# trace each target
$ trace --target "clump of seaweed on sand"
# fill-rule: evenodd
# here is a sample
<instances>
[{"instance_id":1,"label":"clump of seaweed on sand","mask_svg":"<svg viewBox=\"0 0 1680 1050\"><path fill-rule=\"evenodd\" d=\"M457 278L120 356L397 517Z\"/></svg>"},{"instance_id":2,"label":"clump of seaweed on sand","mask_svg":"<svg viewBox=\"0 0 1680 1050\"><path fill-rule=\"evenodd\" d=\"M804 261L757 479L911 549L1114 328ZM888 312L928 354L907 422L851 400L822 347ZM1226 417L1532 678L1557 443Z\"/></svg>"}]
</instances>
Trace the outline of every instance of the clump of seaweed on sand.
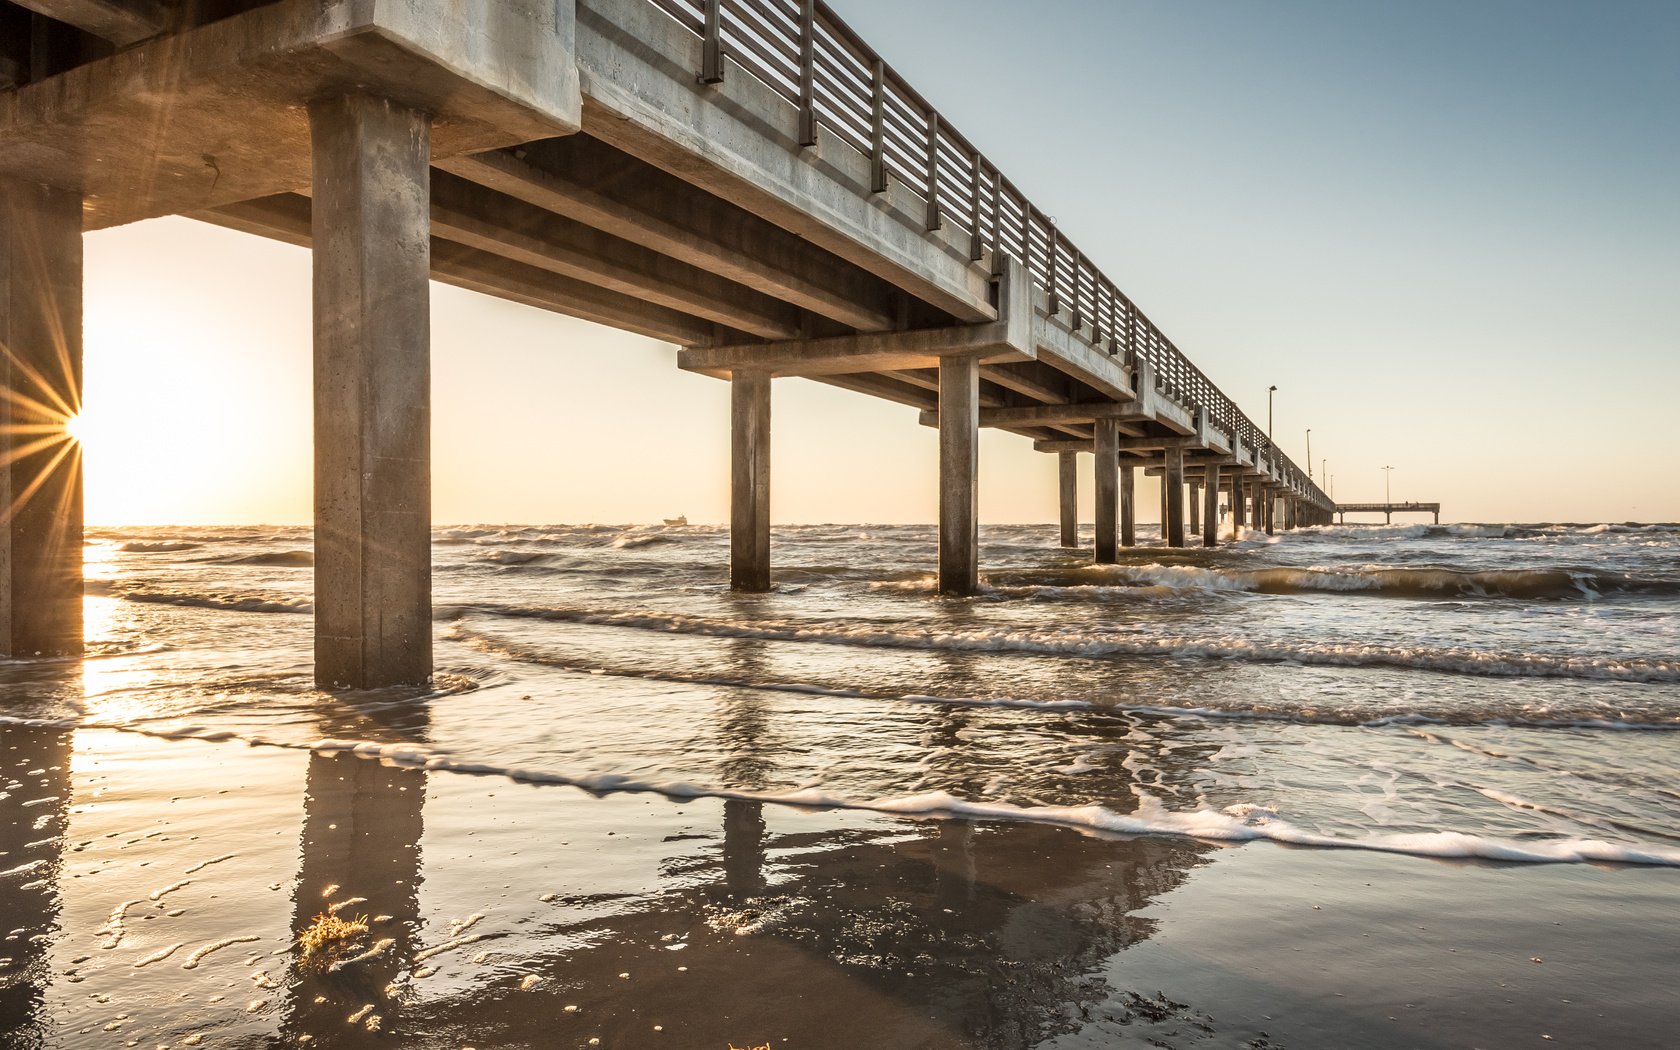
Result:
<instances>
[{"instance_id":1,"label":"clump of seaweed on sand","mask_svg":"<svg viewBox=\"0 0 1680 1050\"><path fill-rule=\"evenodd\" d=\"M348 920L327 912L321 912L298 936L302 961L325 962L327 956L340 953L343 949L352 946L355 938L368 932L368 918L364 915Z\"/></svg>"}]
</instances>

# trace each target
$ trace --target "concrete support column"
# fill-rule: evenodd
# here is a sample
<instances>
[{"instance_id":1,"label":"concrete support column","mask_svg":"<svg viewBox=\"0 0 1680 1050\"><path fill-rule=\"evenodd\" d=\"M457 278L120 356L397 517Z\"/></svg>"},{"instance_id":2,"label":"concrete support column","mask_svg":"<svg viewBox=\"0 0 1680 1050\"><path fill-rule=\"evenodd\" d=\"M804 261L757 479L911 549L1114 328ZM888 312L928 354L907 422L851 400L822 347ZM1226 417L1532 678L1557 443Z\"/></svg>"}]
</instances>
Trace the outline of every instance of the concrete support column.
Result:
<instances>
[{"instance_id":1,"label":"concrete support column","mask_svg":"<svg viewBox=\"0 0 1680 1050\"><path fill-rule=\"evenodd\" d=\"M1059 490L1060 545L1065 548L1079 547L1077 515L1077 454L1073 452L1062 452L1058 454Z\"/></svg>"},{"instance_id":2,"label":"concrete support column","mask_svg":"<svg viewBox=\"0 0 1680 1050\"><path fill-rule=\"evenodd\" d=\"M770 513L771 375L765 371L736 371L731 374L731 428L732 444L731 467L731 588L751 593L770 590Z\"/></svg>"},{"instance_id":3,"label":"concrete support column","mask_svg":"<svg viewBox=\"0 0 1680 1050\"><path fill-rule=\"evenodd\" d=\"M1137 545L1136 532L1135 478L1133 466L1126 466L1119 468L1120 525L1120 542L1123 547L1133 547Z\"/></svg>"},{"instance_id":4,"label":"concrete support column","mask_svg":"<svg viewBox=\"0 0 1680 1050\"><path fill-rule=\"evenodd\" d=\"M945 594L968 595L978 591L978 527L977 494L979 413L979 359L967 356L948 356L940 359L938 400L940 480L939 567L940 589Z\"/></svg>"},{"instance_id":5,"label":"concrete support column","mask_svg":"<svg viewBox=\"0 0 1680 1050\"><path fill-rule=\"evenodd\" d=\"M1263 521L1266 535L1275 535L1276 517L1276 497L1275 490L1271 484L1264 484L1260 490L1261 510L1257 516Z\"/></svg>"},{"instance_id":6,"label":"concrete support column","mask_svg":"<svg viewBox=\"0 0 1680 1050\"><path fill-rule=\"evenodd\" d=\"M1202 487L1200 481L1188 481L1187 520L1187 534L1196 534L1200 532L1201 491Z\"/></svg>"},{"instance_id":7,"label":"concrete support column","mask_svg":"<svg viewBox=\"0 0 1680 1050\"><path fill-rule=\"evenodd\" d=\"M1117 537L1116 518L1117 505L1122 517L1129 511L1131 468L1118 468L1118 422L1111 419L1097 419L1095 423L1094 453L1095 463L1094 477L1096 502L1095 519L1094 559L1097 564L1114 564L1117 560L1116 541Z\"/></svg>"},{"instance_id":8,"label":"concrete support column","mask_svg":"<svg viewBox=\"0 0 1680 1050\"><path fill-rule=\"evenodd\" d=\"M1166 450L1166 463L1162 478L1166 499L1166 541L1168 546L1179 548L1186 546L1184 453L1182 448L1174 447Z\"/></svg>"},{"instance_id":9,"label":"concrete support column","mask_svg":"<svg viewBox=\"0 0 1680 1050\"><path fill-rule=\"evenodd\" d=\"M1244 478L1244 471L1240 464L1233 469L1231 481L1231 490L1230 511L1232 516L1234 535L1242 528L1246 526Z\"/></svg>"},{"instance_id":10,"label":"concrete support column","mask_svg":"<svg viewBox=\"0 0 1680 1050\"><path fill-rule=\"evenodd\" d=\"M0 655L80 655L83 643L82 601L83 502L81 450L65 426L80 411L82 387L82 199L80 193L18 181L0 180L0 535Z\"/></svg>"},{"instance_id":11,"label":"concrete support column","mask_svg":"<svg viewBox=\"0 0 1680 1050\"><path fill-rule=\"evenodd\" d=\"M320 685L365 688L425 682L432 672L429 371L430 117L383 98L352 95L319 101L310 107L314 170L313 178L316 680Z\"/></svg>"},{"instance_id":12,"label":"concrete support column","mask_svg":"<svg viewBox=\"0 0 1680 1050\"><path fill-rule=\"evenodd\" d=\"M1206 474L1204 478L1204 488L1205 504L1203 510L1202 530L1203 546L1209 548L1217 546L1218 540L1220 489L1220 466L1216 463L1209 463L1206 467Z\"/></svg>"}]
</instances>

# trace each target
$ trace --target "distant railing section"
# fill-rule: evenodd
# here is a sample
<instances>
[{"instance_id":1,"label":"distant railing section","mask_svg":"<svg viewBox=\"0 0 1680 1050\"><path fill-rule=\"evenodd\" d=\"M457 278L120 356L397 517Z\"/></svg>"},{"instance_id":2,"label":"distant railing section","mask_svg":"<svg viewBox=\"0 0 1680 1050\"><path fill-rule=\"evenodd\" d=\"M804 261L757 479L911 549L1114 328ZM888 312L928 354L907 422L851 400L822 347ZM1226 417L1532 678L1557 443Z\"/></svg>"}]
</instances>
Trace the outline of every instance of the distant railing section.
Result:
<instances>
[{"instance_id":1,"label":"distant railing section","mask_svg":"<svg viewBox=\"0 0 1680 1050\"><path fill-rule=\"evenodd\" d=\"M1252 449L1268 449L1280 476L1327 507L1332 502L1235 406L1061 230L855 33L822 0L648 0L703 40L700 80L713 84L724 79L725 56L787 99L797 109L799 145L815 146L819 127L869 159L872 192L885 192L890 177L900 180L926 202L926 229L937 232L950 218L969 231L969 257L980 261L988 250L1018 259L1046 290L1052 312L1068 309L1074 327L1090 326L1094 342L1134 368L1141 359L1152 367L1157 390L1190 409L1206 411L1211 424Z\"/></svg>"}]
</instances>

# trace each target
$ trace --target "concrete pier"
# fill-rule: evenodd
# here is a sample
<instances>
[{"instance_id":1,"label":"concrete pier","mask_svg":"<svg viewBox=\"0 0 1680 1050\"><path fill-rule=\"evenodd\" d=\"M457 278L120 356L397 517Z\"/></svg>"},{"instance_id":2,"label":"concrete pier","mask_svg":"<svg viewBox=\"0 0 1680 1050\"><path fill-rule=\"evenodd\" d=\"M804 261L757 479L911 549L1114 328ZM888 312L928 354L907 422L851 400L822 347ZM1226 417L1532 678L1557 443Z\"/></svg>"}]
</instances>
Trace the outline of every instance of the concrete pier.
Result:
<instances>
[{"instance_id":1,"label":"concrete pier","mask_svg":"<svg viewBox=\"0 0 1680 1050\"><path fill-rule=\"evenodd\" d=\"M978 591L978 513L977 504L979 401L979 359L971 355L952 355L941 360L938 371L938 394L940 467L939 508L939 567L940 591L954 595L970 595Z\"/></svg>"},{"instance_id":2,"label":"concrete pier","mask_svg":"<svg viewBox=\"0 0 1680 1050\"><path fill-rule=\"evenodd\" d=\"M1276 519L1276 507L1275 488L1267 482L1261 486L1258 496L1260 507L1257 517L1263 524L1264 529L1267 535L1275 535Z\"/></svg>"},{"instance_id":3,"label":"concrete pier","mask_svg":"<svg viewBox=\"0 0 1680 1050\"><path fill-rule=\"evenodd\" d=\"M1129 548L1137 545L1136 532L1135 476L1133 466L1124 466L1119 470L1120 492L1120 544Z\"/></svg>"},{"instance_id":4,"label":"concrete pier","mask_svg":"<svg viewBox=\"0 0 1680 1050\"><path fill-rule=\"evenodd\" d=\"M740 370L731 375L732 448L731 549L731 587L737 591L760 592L770 589L770 471L771 375L762 370Z\"/></svg>"},{"instance_id":5,"label":"concrete pier","mask_svg":"<svg viewBox=\"0 0 1680 1050\"><path fill-rule=\"evenodd\" d=\"M0 655L16 656L80 654L83 643L82 603L83 509L81 448L67 433L65 423L80 411L82 383L82 195L21 180L0 179L0 392L0 472Z\"/></svg>"},{"instance_id":6,"label":"concrete pier","mask_svg":"<svg viewBox=\"0 0 1680 1050\"><path fill-rule=\"evenodd\" d=\"M1216 461L1210 461L1206 464L1203 485L1205 501L1202 519L1202 529L1203 547L1210 548L1217 546L1219 529L1219 511L1221 491L1220 466Z\"/></svg>"},{"instance_id":7,"label":"concrete pier","mask_svg":"<svg viewBox=\"0 0 1680 1050\"><path fill-rule=\"evenodd\" d=\"M1077 513L1077 453L1071 452L1058 453L1060 545L1065 548L1079 547Z\"/></svg>"},{"instance_id":8,"label":"concrete pier","mask_svg":"<svg viewBox=\"0 0 1680 1050\"><path fill-rule=\"evenodd\" d=\"M1165 455L1166 463L1162 481L1166 504L1165 529L1167 546L1179 548L1186 546L1186 532L1184 488L1185 484L1184 455L1181 447L1173 446L1166 449Z\"/></svg>"},{"instance_id":9,"label":"concrete pier","mask_svg":"<svg viewBox=\"0 0 1680 1050\"><path fill-rule=\"evenodd\" d=\"M1240 465L1233 469L1231 477L1231 492L1230 509L1234 530L1246 527L1244 471Z\"/></svg>"},{"instance_id":10,"label":"concrete pier","mask_svg":"<svg viewBox=\"0 0 1680 1050\"><path fill-rule=\"evenodd\" d=\"M1117 560L1116 540L1117 534L1116 511L1120 513L1122 523L1127 523L1130 506L1131 468L1118 466L1118 425L1113 419L1098 419L1094 425L1094 489L1096 497L1094 559L1097 564L1114 564Z\"/></svg>"},{"instance_id":11,"label":"concrete pier","mask_svg":"<svg viewBox=\"0 0 1680 1050\"><path fill-rule=\"evenodd\" d=\"M1201 483L1197 480L1188 480L1187 519L1187 535L1199 534L1201 530Z\"/></svg>"},{"instance_id":12,"label":"concrete pier","mask_svg":"<svg viewBox=\"0 0 1680 1050\"><path fill-rule=\"evenodd\" d=\"M430 536L429 207L430 117L381 98L355 94L312 104L315 394L316 679L320 685L365 688L425 682L432 672Z\"/></svg>"},{"instance_id":13,"label":"concrete pier","mask_svg":"<svg viewBox=\"0 0 1680 1050\"><path fill-rule=\"evenodd\" d=\"M1168 472L1164 531L1184 543L1184 456L1216 458L1233 472L1232 509L1240 524L1263 514L1261 486L1293 498L1288 524L1335 507L1058 226L825 5L748 0L702 5L685 0L483 1L233 0L205 5L98 0L1 0L0 93L0 340L5 344L0 543L0 649L68 653L80 648L80 461L62 426L80 405L81 232L178 215L298 245L315 252L316 640L320 684L373 687L426 681L431 671L428 278L678 345L678 367L733 383L731 585L747 592L769 588L769 436L771 380L793 376L905 405L941 432L941 588L969 594L978 586L977 426L995 427L1059 454L1061 542L1077 543L1075 454L1097 450L1098 562L1136 544L1135 472ZM852 83L856 58L875 71L864 95L817 86ZM911 143L845 128L916 129ZM799 91L757 73L799 69ZM898 164L906 146L927 164Z\"/></svg>"}]
</instances>

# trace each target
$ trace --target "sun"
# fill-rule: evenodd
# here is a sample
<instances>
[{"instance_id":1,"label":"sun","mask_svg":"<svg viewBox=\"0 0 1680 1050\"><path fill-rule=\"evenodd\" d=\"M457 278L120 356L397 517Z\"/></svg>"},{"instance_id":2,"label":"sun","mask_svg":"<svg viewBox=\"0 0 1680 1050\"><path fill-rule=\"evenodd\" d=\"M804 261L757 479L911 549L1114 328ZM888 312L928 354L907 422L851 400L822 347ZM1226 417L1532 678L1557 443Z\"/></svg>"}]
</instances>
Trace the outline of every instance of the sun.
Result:
<instances>
[{"instance_id":1,"label":"sun","mask_svg":"<svg viewBox=\"0 0 1680 1050\"><path fill-rule=\"evenodd\" d=\"M88 435L88 428L84 416L76 415L67 418L63 424L64 431L77 444L84 444Z\"/></svg>"}]
</instances>

